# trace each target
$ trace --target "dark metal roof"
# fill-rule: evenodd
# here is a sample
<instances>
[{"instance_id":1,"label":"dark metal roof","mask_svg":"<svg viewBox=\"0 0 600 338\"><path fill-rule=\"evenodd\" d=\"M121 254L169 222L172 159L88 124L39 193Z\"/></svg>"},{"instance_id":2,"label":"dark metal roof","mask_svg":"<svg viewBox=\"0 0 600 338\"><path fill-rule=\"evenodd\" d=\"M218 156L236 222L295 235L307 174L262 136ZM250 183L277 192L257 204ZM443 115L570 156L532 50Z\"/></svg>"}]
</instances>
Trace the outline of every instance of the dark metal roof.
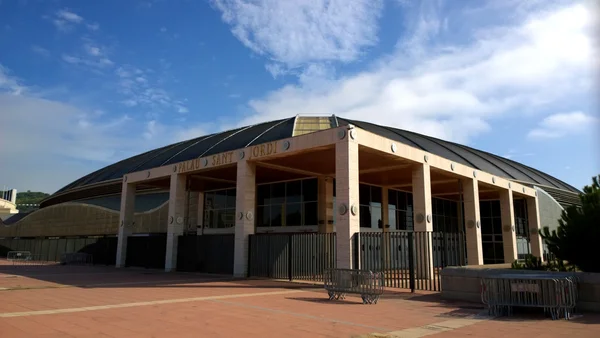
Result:
<instances>
[{"instance_id":1,"label":"dark metal roof","mask_svg":"<svg viewBox=\"0 0 600 338\"><path fill-rule=\"evenodd\" d=\"M357 127L404 144L424 150L428 152L448 159L489 173L501 177L559 189L569 191L575 193L580 193L578 189L549 175L530 167L503 157L462 145L415 133L399 129L377 125L371 123L346 119L338 117L337 119L340 125L345 125L352 124Z\"/></svg>"},{"instance_id":2,"label":"dark metal roof","mask_svg":"<svg viewBox=\"0 0 600 338\"><path fill-rule=\"evenodd\" d=\"M84 176L59 190L56 194L65 192L70 190L121 178L125 174L170 164L227 151L243 148L248 146L292 137L296 117L272 121L213 134L177 143L150 151L128 158ZM549 175L532 168L508 159L489 153L458 144L411 132L394 128L332 116L332 125L343 125L352 124L358 127L379 135L426 151L498 176L539 185L579 193L577 189ZM53 199L54 195L48 199Z\"/></svg>"}]
</instances>

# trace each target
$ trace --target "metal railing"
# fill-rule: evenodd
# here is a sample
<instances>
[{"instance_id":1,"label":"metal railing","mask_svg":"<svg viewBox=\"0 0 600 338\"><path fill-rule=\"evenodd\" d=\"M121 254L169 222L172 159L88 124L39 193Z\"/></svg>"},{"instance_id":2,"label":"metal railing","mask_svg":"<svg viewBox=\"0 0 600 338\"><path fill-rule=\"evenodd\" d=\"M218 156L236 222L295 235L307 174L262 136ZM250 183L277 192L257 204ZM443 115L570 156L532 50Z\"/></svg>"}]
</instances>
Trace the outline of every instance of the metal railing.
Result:
<instances>
[{"instance_id":1,"label":"metal railing","mask_svg":"<svg viewBox=\"0 0 600 338\"><path fill-rule=\"evenodd\" d=\"M328 291L329 300L345 299L346 294L359 294L363 300L363 304L376 304L383 293L384 287L385 276L383 272L375 272L362 270L348 269L329 269L325 271L324 284L324 288Z\"/></svg>"},{"instance_id":2,"label":"metal railing","mask_svg":"<svg viewBox=\"0 0 600 338\"><path fill-rule=\"evenodd\" d=\"M46 259L41 255L34 255L30 253L32 252L26 251L9 251L7 254L7 260L10 262L12 266L35 266L50 265L54 265L58 263L55 261L51 261Z\"/></svg>"},{"instance_id":3,"label":"metal railing","mask_svg":"<svg viewBox=\"0 0 600 338\"><path fill-rule=\"evenodd\" d=\"M481 279L481 300L488 308L489 313L494 316L511 315L514 307L530 307L541 308L554 319L562 318L570 319L576 306L578 296L577 279L574 275L570 275L553 273L554 274L502 274L490 276Z\"/></svg>"},{"instance_id":4,"label":"metal railing","mask_svg":"<svg viewBox=\"0 0 600 338\"><path fill-rule=\"evenodd\" d=\"M447 266L461 266L466 264L465 238L463 233L424 232L402 231L370 233L372 232L357 233L353 239L355 247L354 266L362 270L380 271L385 273L385 287L405 288L413 290L441 291L440 271Z\"/></svg>"},{"instance_id":5,"label":"metal railing","mask_svg":"<svg viewBox=\"0 0 600 338\"><path fill-rule=\"evenodd\" d=\"M271 234L255 234L250 236L248 271L249 277L262 277L280 279L316 281L323 281L325 270L335 267L336 259L336 238L335 233L305 233Z\"/></svg>"}]
</instances>

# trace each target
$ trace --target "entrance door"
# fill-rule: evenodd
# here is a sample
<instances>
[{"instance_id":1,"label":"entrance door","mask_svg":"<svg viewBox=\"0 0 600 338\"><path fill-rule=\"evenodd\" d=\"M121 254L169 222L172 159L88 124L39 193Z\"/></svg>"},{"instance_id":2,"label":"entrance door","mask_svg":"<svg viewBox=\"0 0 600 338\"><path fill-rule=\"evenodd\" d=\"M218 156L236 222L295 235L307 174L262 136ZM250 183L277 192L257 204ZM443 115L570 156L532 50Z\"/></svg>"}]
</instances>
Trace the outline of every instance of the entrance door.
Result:
<instances>
[{"instance_id":1,"label":"entrance door","mask_svg":"<svg viewBox=\"0 0 600 338\"><path fill-rule=\"evenodd\" d=\"M491 201L480 201L481 230L483 255L484 264L499 264L504 263L503 243L502 234L502 226L500 206L500 200L495 200Z\"/></svg>"}]
</instances>

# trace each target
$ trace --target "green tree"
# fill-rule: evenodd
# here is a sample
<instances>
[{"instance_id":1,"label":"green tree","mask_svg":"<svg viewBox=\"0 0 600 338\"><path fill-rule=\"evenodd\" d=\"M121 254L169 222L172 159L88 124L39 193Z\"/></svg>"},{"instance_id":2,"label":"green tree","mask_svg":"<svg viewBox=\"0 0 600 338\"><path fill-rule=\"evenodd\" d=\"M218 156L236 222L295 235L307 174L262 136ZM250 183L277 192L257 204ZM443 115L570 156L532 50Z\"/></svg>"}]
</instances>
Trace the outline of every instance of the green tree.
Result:
<instances>
[{"instance_id":1,"label":"green tree","mask_svg":"<svg viewBox=\"0 0 600 338\"><path fill-rule=\"evenodd\" d=\"M581 202L581 206L571 206L563 210L558 228L550 232L548 226L542 229L541 234L548 246L548 250L561 260L565 260L583 271L590 272L600 272L600 250L598 247L600 244L600 175L592 178L592 184L585 187L579 197Z\"/></svg>"}]
</instances>

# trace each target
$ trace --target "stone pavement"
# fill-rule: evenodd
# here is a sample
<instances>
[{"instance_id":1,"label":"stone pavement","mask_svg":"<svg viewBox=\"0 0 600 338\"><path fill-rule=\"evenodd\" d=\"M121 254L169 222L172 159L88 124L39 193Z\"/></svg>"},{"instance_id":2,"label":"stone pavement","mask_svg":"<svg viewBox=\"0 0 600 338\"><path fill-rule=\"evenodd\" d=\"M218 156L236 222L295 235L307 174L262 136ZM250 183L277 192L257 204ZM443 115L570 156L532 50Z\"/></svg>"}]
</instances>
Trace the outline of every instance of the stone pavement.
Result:
<instances>
[{"instance_id":1,"label":"stone pavement","mask_svg":"<svg viewBox=\"0 0 600 338\"><path fill-rule=\"evenodd\" d=\"M482 309L479 304L456 303L441 300L437 294L412 294L404 292L390 292L376 305L362 305L359 298L350 297L345 301L328 301L322 287L305 284L258 280L234 280L224 277L179 273L163 273L158 271L101 267L32 266L28 267L3 266L0 261L0 337L132 337L308 337L502 337L600 337L600 314L587 314L570 321L555 321L533 316L493 319L481 315Z\"/></svg>"}]
</instances>

